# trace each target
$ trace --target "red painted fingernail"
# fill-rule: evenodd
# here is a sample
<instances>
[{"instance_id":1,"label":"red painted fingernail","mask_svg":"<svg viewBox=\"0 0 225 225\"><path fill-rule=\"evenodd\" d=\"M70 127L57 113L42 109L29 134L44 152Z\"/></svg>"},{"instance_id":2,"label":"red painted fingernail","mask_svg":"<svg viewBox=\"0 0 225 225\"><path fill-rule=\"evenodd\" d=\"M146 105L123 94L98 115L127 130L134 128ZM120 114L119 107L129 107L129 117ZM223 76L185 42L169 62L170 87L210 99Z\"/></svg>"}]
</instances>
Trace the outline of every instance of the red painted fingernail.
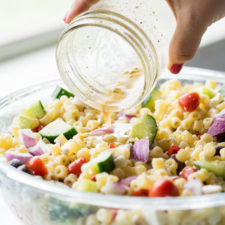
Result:
<instances>
[{"instance_id":1,"label":"red painted fingernail","mask_svg":"<svg viewBox=\"0 0 225 225\"><path fill-rule=\"evenodd\" d=\"M183 66L183 64L173 64L171 68L170 67L170 71L174 74L178 74L181 70Z\"/></svg>"},{"instance_id":2,"label":"red painted fingernail","mask_svg":"<svg viewBox=\"0 0 225 225\"><path fill-rule=\"evenodd\" d=\"M63 20L65 23L68 15L68 12L67 12L64 17Z\"/></svg>"}]
</instances>

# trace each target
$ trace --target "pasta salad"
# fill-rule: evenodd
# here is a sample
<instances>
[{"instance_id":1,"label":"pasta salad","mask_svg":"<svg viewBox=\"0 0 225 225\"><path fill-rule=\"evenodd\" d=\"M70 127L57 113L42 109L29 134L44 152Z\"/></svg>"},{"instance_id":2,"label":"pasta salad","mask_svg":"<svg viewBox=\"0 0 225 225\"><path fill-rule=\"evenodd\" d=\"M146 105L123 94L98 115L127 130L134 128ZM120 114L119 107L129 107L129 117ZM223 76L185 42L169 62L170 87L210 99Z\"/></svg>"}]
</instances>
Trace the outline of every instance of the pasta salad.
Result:
<instances>
[{"instance_id":1,"label":"pasta salad","mask_svg":"<svg viewBox=\"0 0 225 225\"><path fill-rule=\"evenodd\" d=\"M125 112L111 113L106 121L104 113L91 108L80 102L73 94L61 87L57 87L52 96L52 102L43 103L40 99L32 105L26 106L14 120L11 134L0 134L0 151L1 159L17 169L34 176L38 176L46 180L62 184L75 190L117 195L141 196L146 197L188 196L218 193L225 190L225 113L224 88L218 89L215 81L208 81L204 84L197 83L183 86L178 80L171 80L164 83L158 88L154 88L146 100L134 109Z\"/></svg>"}]
</instances>

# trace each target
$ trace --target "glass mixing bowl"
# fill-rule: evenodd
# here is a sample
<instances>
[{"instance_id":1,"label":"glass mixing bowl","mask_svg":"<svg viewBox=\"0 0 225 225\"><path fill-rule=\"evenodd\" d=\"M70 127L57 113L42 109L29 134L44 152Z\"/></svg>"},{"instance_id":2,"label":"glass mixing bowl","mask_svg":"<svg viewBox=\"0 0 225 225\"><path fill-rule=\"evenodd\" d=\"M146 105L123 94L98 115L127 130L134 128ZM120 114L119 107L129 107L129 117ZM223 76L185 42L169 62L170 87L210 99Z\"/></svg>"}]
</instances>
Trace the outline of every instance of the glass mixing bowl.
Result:
<instances>
[{"instance_id":1,"label":"glass mixing bowl","mask_svg":"<svg viewBox=\"0 0 225 225\"><path fill-rule=\"evenodd\" d=\"M0 164L0 182L2 195L8 205L15 214L22 220L25 225L94 225L98 224L107 225L113 224L130 225L195 225L225 225L225 193L191 197L178 197L150 198L106 195L75 191L61 184L42 180L40 178L31 176L17 170L2 161ZM52 91L58 84L62 85L61 80L51 80L46 82L31 86L10 94L0 100L0 132L6 132L10 131L13 117L18 114L21 108L37 99L44 101L50 100ZM225 82L225 74L214 71L192 68L185 68L181 75L177 76L183 84L197 82L203 82L207 79L211 79L216 81L221 84ZM175 77L170 74L166 74L158 81L158 85L164 81ZM114 220L115 214L117 214L116 220Z\"/></svg>"}]
</instances>

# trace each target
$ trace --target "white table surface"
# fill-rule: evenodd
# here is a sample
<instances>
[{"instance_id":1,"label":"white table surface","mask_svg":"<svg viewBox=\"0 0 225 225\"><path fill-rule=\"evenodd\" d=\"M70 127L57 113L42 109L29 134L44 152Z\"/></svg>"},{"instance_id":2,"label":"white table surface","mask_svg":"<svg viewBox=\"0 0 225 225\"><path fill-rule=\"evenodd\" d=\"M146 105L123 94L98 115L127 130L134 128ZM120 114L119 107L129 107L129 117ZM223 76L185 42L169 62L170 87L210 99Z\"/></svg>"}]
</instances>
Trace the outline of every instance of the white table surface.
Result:
<instances>
[{"instance_id":1,"label":"white table surface","mask_svg":"<svg viewBox=\"0 0 225 225\"><path fill-rule=\"evenodd\" d=\"M46 79L53 77L58 77L57 67L55 61L55 48L56 47L52 46L47 48L4 62L0 63L0 97L6 94L15 90L34 83L40 82ZM214 42L225 38L225 20L222 20L214 26L210 28L202 43L202 46L208 45ZM21 224L9 210L2 200L0 195L0 211L1 225L21 225Z\"/></svg>"}]
</instances>

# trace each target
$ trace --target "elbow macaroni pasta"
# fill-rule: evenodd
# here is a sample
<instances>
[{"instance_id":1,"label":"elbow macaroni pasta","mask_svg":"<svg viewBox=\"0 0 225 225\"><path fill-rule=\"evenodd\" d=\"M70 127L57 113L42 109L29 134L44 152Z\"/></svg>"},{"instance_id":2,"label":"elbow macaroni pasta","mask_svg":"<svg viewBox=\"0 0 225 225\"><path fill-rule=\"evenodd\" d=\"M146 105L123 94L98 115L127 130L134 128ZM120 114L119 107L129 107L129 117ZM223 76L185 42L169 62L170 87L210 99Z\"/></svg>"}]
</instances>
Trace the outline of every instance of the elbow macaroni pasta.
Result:
<instances>
[{"instance_id":1,"label":"elbow macaroni pasta","mask_svg":"<svg viewBox=\"0 0 225 225\"><path fill-rule=\"evenodd\" d=\"M183 196L188 196L192 194L188 191L183 189L184 184L189 180L196 179L200 180L203 184L218 184L222 187L221 190L225 190L225 184L223 180L212 173L212 171L202 168L189 175L187 180L180 176L183 168L194 167L196 162L200 160L213 161L225 161L225 142L218 143L216 139L210 136L207 132L213 121L216 114L221 113L225 108L222 95L216 91L216 82L211 81L207 81L205 85L201 84L197 84L182 86L178 80L172 80L162 84L160 88L161 93L161 97L155 100L155 110L145 107L138 106L134 109L130 111L131 118L127 117L120 113L112 113L110 117L112 126L114 131L104 134L96 135L92 135L92 130L106 128L107 126L103 113L88 107L79 102L76 97L70 98L63 96L46 104L45 103L46 115L37 121L44 126L59 118L74 127L79 133L72 138L67 140L66 135L61 134L51 143L46 139L42 139L46 144L48 150L41 155L35 157L39 157L47 169L47 173L43 178L47 180L53 180L62 182L73 189L78 189L84 180L90 181L92 185L96 185L96 191L101 193L108 183L118 183L122 180L134 176L134 178L126 188L124 194L132 195L136 191L143 189L150 190L154 182L162 178L171 180L179 190L179 194ZM130 135L131 127L145 114L151 115L155 118L158 128L154 142L150 146L149 158L147 162L135 160L132 148L133 144L139 139ZM6 134L0 134L0 152L1 156L5 155L7 151L16 152L19 154L27 154L30 150L20 140L20 129L15 119L13 123L13 136ZM209 96L203 93L199 93L200 103L198 107L192 112L186 111L180 107L179 98L185 94L201 90L201 88L209 88L215 92L215 96ZM114 168L110 170L106 169L102 171L97 165L96 160L100 155L107 151L111 151L112 153ZM97 212L96 217L92 217L88 218L88 223L97 224L96 220L106 225L112 219L112 215L106 210L102 209ZM84 164L80 166L79 170L72 172L67 168L70 164L75 163L81 159L85 160ZM170 153L171 146L175 146L179 147L178 152ZM42 137L36 132L35 133L38 142ZM126 128L121 128L120 132L116 131L121 124ZM134 222L129 218L130 225ZM121 214L118 219L125 216Z\"/></svg>"}]
</instances>

